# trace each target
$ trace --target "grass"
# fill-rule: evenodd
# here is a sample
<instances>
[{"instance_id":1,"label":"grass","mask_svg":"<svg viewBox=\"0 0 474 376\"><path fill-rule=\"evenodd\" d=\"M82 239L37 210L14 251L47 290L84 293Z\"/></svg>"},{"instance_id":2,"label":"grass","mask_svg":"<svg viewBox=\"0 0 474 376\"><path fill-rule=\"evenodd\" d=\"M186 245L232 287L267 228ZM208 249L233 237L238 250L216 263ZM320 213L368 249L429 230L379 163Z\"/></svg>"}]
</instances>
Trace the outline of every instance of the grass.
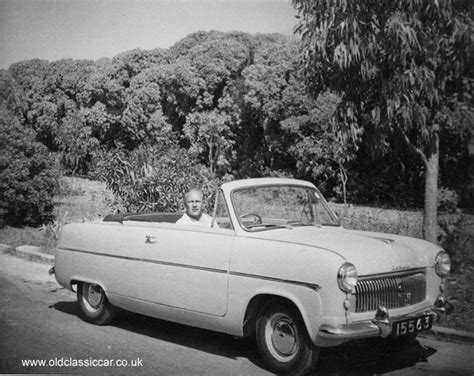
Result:
<instances>
[{"instance_id":1,"label":"grass","mask_svg":"<svg viewBox=\"0 0 474 376\"><path fill-rule=\"evenodd\" d=\"M55 207L55 214L56 218L62 218L61 221L66 222L81 222L99 219L103 217L111 212L108 205L112 198L112 193L105 188L105 183L79 178L64 177L61 181L60 192L54 199Z\"/></svg>"},{"instance_id":2,"label":"grass","mask_svg":"<svg viewBox=\"0 0 474 376\"><path fill-rule=\"evenodd\" d=\"M106 190L105 183L79 178L63 177L60 182L59 194L54 199L55 208L54 212L56 220L52 223L38 228L24 227L26 228L15 228L6 226L4 229L0 229L0 243L6 244L12 247L16 247L22 245L29 245L41 247L41 249L44 253L53 254L61 227L66 223L90 221L100 219L111 212L108 206L112 196L111 192Z\"/></svg>"},{"instance_id":3,"label":"grass","mask_svg":"<svg viewBox=\"0 0 474 376\"><path fill-rule=\"evenodd\" d=\"M16 228L6 227L0 230L0 242L15 247L22 245L32 245L41 247L43 252L52 254L60 229L64 223L99 220L111 212L108 204L111 200L113 194L106 190L104 183L78 178L65 177L61 181L60 193L55 198L55 215L57 219L54 223L38 228ZM474 268L474 216L454 214L440 214L441 220L448 224L444 227L445 243L453 258L455 268L448 279L446 295L455 307L455 311L442 326L463 330L474 331ZM421 238L422 211L403 211L351 206L347 207L340 205L330 204L342 220L344 227L362 230L378 231L411 236Z\"/></svg>"},{"instance_id":4,"label":"grass","mask_svg":"<svg viewBox=\"0 0 474 376\"><path fill-rule=\"evenodd\" d=\"M5 228L0 230L0 243L6 244L14 248L18 246L25 245L31 245L43 247L45 239L44 233L42 228L15 228L7 226Z\"/></svg>"}]
</instances>

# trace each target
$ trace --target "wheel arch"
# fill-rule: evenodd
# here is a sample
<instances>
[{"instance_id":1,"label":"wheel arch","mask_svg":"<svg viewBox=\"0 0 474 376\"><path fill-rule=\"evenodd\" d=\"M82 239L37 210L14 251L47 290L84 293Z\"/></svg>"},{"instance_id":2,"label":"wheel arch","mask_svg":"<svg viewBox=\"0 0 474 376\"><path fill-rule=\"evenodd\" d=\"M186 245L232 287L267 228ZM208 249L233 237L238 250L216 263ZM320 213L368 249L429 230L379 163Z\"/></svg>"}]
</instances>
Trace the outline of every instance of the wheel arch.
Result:
<instances>
[{"instance_id":1,"label":"wheel arch","mask_svg":"<svg viewBox=\"0 0 474 376\"><path fill-rule=\"evenodd\" d=\"M107 295L108 291L105 285L102 281L98 281L90 278L78 277L71 277L70 282L69 284L72 291L76 291L80 283L87 283L94 284L100 286L106 295ZM73 288L73 286L76 286L76 289Z\"/></svg>"},{"instance_id":2,"label":"wheel arch","mask_svg":"<svg viewBox=\"0 0 474 376\"><path fill-rule=\"evenodd\" d=\"M272 293L261 293L252 297L247 305L243 321L243 333L244 337L250 336L254 333L257 320L260 316L270 304L282 305L283 306L295 310L300 316L305 326L308 333L311 333L308 326L299 304L297 303L290 297Z\"/></svg>"}]
</instances>

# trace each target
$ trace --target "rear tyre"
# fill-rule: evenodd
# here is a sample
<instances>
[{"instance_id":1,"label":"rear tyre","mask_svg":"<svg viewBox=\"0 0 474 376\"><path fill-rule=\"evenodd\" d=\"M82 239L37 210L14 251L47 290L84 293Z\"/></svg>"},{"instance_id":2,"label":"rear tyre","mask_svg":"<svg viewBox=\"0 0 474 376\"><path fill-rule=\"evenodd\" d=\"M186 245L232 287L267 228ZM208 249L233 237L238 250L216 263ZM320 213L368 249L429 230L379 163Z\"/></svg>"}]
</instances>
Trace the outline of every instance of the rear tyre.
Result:
<instances>
[{"instance_id":1,"label":"rear tyre","mask_svg":"<svg viewBox=\"0 0 474 376\"><path fill-rule=\"evenodd\" d=\"M289 374L298 375L306 373L314 369L319 356L320 349L313 345L307 333L306 328L299 314L296 310L283 306L271 304L264 312L257 321L256 328L256 333L257 345L262 359L270 370L278 374Z\"/></svg>"},{"instance_id":2,"label":"rear tyre","mask_svg":"<svg viewBox=\"0 0 474 376\"><path fill-rule=\"evenodd\" d=\"M85 282L78 283L77 296L82 316L85 321L100 325L105 325L111 322L117 314L117 308L110 304L103 289L99 285Z\"/></svg>"}]
</instances>

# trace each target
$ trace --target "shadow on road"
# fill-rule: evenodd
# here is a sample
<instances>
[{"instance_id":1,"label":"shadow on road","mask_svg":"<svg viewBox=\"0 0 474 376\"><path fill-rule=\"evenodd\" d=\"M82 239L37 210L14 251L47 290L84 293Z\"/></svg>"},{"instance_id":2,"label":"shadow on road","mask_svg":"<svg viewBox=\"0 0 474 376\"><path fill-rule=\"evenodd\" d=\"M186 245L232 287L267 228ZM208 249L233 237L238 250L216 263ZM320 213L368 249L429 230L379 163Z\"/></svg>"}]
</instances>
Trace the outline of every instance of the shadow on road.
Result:
<instances>
[{"instance_id":1,"label":"shadow on road","mask_svg":"<svg viewBox=\"0 0 474 376\"><path fill-rule=\"evenodd\" d=\"M353 342L333 348L322 348L315 375L339 376L346 375L357 376L387 373L413 366L419 363L427 362L429 357L435 353L435 349L424 346L417 341L405 347L396 347L388 345L379 340L369 340ZM217 355L234 359L239 358L246 358L260 368L265 368L259 358L254 337L246 339L235 339L228 335L156 319L126 311L121 311L119 315L111 325L124 330L147 336L163 341L173 343ZM77 302L65 301L53 304L52 308L64 313L80 317L80 311Z\"/></svg>"},{"instance_id":2,"label":"shadow on road","mask_svg":"<svg viewBox=\"0 0 474 376\"><path fill-rule=\"evenodd\" d=\"M78 304L76 301L62 301L64 302L59 302L49 306L49 308L53 308L61 312L66 313L72 315L79 316L79 312L80 312Z\"/></svg>"},{"instance_id":3,"label":"shadow on road","mask_svg":"<svg viewBox=\"0 0 474 376\"><path fill-rule=\"evenodd\" d=\"M354 376L371 375L379 375L413 366L419 363L427 362L429 357L437 351L432 348L424 346L417 341L405 347L396 347L385 344L380 341L367 340L354 342L332 348L326 348L322 349L318 363L318 372L314 375L350 375Z\"/></svg>"},{"instance_id":4,"label":"shadow on road","mask_svg":"<svg viewBox=\"0 0 474 376\"><path fill-rule=\"evenodd\" d=\"M238 357L243 357L248 359L257 366L263 368L263 364L259 360L256 348L255 342L253 338L243 339L235 339L231 336L224 334L166 321L153 318L131 312L121 310L117 317L110 325L127 331L154 338L158 340L169 342L217 355L235 359ZM79 306L76 301L62 301L54 304L50 307L64 313L75 316L81 317ZM87 325L93 324L83 323Z\"/></svg>"}]
</instances>

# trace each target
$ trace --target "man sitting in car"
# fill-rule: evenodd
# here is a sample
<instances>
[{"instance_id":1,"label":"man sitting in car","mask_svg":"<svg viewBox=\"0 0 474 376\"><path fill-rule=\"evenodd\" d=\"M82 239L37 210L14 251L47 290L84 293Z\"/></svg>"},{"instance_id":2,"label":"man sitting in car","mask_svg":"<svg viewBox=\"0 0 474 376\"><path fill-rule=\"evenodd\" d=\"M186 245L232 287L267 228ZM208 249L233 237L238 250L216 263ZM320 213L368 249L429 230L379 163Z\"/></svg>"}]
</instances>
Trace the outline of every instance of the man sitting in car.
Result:
<instances>
[{"instance_id":1,"label":"man sitting in car","mask_svg":"<svg viewBox=\"0 0 474 376\"><path fill-rule=\"evenodd\" d=\"M203 193L201 189L194 188L186 192L183 197L186 211L181 218L177 220L176 224L189 225L195 225L211 227L212 225L212 217L203 212Z\"/></svg>"}]
</instances>

